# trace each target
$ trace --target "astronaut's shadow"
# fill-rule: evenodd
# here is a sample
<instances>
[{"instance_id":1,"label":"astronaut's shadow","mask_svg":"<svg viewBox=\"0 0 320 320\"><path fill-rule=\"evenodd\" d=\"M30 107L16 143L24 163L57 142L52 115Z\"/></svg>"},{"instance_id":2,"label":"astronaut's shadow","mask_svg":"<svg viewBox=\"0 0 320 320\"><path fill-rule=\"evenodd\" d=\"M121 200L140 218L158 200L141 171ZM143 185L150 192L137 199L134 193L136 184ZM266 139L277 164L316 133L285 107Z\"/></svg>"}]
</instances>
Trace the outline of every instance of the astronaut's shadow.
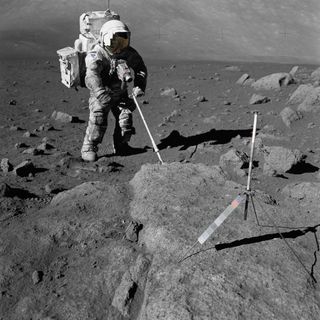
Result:
<instances>
[{"instance_id":1,"label":"astronaut's shadow","mask_svg":"<svg viewBox=\"0 0 320 320\"><path fill-rule=\"evenodd\" d=\"M165 138L163 140L162 138L160 143L156 146L161 150L170 147L177 147L181 146L180 150L185 150L191 146L194 146L206 142L211 141L211 144L225 144L231 141L231 139L238 136L243 137L252 137L252 129L232 130L219 130L211 129L210 131L187 137L185 137L178 132L180 131L174 130Z\"/></svg>"},{"instance_id":2,"label":"astronaut's shadow","mask_svg":"<svg viewBox=\"0 0 320 320\"><path fill-rule=\"evenodd\" d=\"M110 153L106 153L99 157L99 159L105 158L109 158L119 156L124 157L131 156L143 153L145 153L150 149L152 149L148 146L140 147L132 147L130 146L126 152L122 153L118 153L114 151Z\"/></svg>"}]
</instances>

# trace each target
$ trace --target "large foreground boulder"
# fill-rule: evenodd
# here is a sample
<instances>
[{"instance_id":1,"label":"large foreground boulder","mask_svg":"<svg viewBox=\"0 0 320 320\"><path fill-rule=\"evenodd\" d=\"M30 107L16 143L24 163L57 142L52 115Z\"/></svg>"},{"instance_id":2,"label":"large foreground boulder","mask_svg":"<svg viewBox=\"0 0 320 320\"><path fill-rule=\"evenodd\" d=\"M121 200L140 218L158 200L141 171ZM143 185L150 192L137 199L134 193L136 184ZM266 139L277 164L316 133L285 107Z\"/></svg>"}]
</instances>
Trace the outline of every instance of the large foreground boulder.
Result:
<instances>
[{"instance_id":1,"label":"large foreground boulder","mask_svg":"<svg viewBox=\"0 0 320 320\"><path fill-rule=\"evenodd\" d=\"M144 165L130 182L134 193L134 198L131 204L131 214L134 220L139 220L144 226L139 241L153 257L149 271L142 304L138 320L166 320L217 319L222 320L241 319L289 319L300 318L317 319L320 306L318 289L312 293L308 291L308 299L305 299L305 290L308 280L308 275L274 231L266 230L262 232L251 223L244 223L242 214L238 209L227 219L207 242L201 247L197 240L200 235L221 213L241 190L241 186L226 180L219 167L209 167L199 164L189 164L174 163L162 165ZM296 249L299 253L313 257L314 243L310 240L306 254L306 247L298 245ZM262 201L263 209L257 208L257 214L266 218L264 210L274 210L274 207ZM298 219L289 212L280 212L275 218ZM274 239L274 241L263 241L263 239ZM307 303L300 303L302 298Z\"/></svg>"},{"instance_id":2,"label":"large foreground boulder","mask_svg":"<svg viewBox=\"0 0 320 320\"><path fill-rule=\"evenodd\" d=\"M108 183L102 182L88 182L56 195L48 207L28 217L20 223L1 229L0 236L0 246L2 254L0 260L0 285L2 292L0 307L0 318L7 319L41 319L82 320L97 319L122 320L130 302L126 297L132 297L131 287L124 285L123 276L128 270L132 270L133 278L138 286L143 285L144 270L141 266L141 261L148 260L134 248L129 241L123 240L127 217L124 213L124 208L128 207L128 195L125 188L118 186L112 186ZM34 277L35 273L42 275L41 280Z\"/></svg>"},{"instance_id":3,"label":"large foreground boulder","mask_svg":"<svg viewBox=\"0 0 320 320\"><path fill-rule=\"evenodd\" d=\"M153 252L162 252L168 258L174 254L175 255L179 252L184 241L182 238L189 239L192 233L195 237L198 229L194 227L201 224L201 215L199 216L201 209L201 201L207 201L208 192L212 187L211 192L216 188L220 188L225 182L226 178L221 168L217 166L209 167L200 164L196 166L189 164L182 165L178 163L162 166L150 165L146 165L142 166L142 170L137 173L130 183L133 186L136 196L131 205L131 214L134 220L139 221L144 226L141 232L140 240ZM189 221L187 226L184 222L180 226L176 226L177 219L186 219L187 217ZM186 211L192 211L192 216L185 216ZM149 225L149 218L153 215L153 223ZM203 194L203 186L207 186L207 191ZM215 195L212 192L212 200L214 204ZM173 235L178 231L177 238ZM208 212L202 213L206 216Z\"/></svg>"},{"instance_id":4,"label":"large foreground boulder","mask_svg":"<svg viewBox=\"0 0 320 320\"><path fill-rule=\"evenodd\" d=\"M8 223L0 225L0 283L1 293L0 314L3 319L34 319L89 320L94 319L125 320L129 319L142 320L192 320L217 319L221 320L250 319L318 319L320 309L319 288L308 286L310 277L281 239L275 229L256 227L254 213L250 210L247 222L243 220L243 205L239 205L207 241L201 246L197 239L210 224L231 204L231 208L235 207L234 198L240 194L243 201L245 187L228 180L220 167L200 164L171 163L160 165L145 164L130 182L130 188L122 185L111 185L107 182L87 182L55 196L48 207L34 213L19 217L15 224ZM270 225L269 216L273 217L276 224L306 225L306 221L292 211L276 207L267 195L255 189L256 213L264 223ZM308 268L315 266L315 250L314 237L310 236L308 230L297 230L300 238L295 243L295 250L303 259ZM133 220L141 227L137 243L126 240L126 232ZM297 232L283 232L282 237L297 237Z\"/></svg>"}]
</instances>

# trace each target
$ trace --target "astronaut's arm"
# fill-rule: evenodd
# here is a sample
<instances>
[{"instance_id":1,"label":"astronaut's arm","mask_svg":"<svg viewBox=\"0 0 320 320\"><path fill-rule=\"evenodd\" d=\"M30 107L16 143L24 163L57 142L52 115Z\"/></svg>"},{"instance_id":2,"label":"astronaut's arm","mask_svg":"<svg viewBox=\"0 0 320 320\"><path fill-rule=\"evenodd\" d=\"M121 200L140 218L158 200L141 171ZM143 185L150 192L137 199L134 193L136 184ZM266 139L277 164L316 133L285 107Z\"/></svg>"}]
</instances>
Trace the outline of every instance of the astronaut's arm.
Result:
<instances>
[{"instance_id":1,"label":"astronaut's arm","mask_svg":"<svg viewBox=\"0 0 320 320\"><path fill-rule=\"evenodd\" d=\"M102 65L100 60L95 59L95 57L90 56L86 56L86 74L85 81L86 87L90 90L94 97L96 97L101 104L102 106L106 106L110 101L111 100L110 93L103 85L102 79L101 77Z\"/></svg>"},{"instance_id":2,"label":"astronaut's arm","mask_svg":"<svg viewBox=\"0 0 320 320\"><path fill-rule=\"evenodd\" d=\"M136 50L134 50L131 46L131 54L129 58L128 59L128 63L129 67L133 69L134 75L134 87L138 87L143 91L145 91L147 83L147 78L148 74L146 66L142 58Z\"/></svg>"},{"instance_id":3,"label":"astronaut's arm","mask_svg":"<svg viewBox=\"0 0 320 320\"><path fill-rule=\"evenodd\" d=\"M143 62L144 61L141 61L142 63L137 70L134 70L134 86L137 87L138 87L144 92L146 88L147 82L147 69Z\"/></svg>"}]
</instances>

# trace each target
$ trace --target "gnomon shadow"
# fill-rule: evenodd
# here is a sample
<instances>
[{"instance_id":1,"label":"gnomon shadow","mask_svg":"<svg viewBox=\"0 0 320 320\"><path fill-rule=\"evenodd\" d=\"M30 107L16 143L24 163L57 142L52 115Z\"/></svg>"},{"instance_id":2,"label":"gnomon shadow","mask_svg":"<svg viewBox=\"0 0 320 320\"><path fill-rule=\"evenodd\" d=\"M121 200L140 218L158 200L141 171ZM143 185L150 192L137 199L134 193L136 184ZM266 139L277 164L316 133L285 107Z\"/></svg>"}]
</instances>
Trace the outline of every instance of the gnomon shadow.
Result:
<instances>
[{"instance_id":1,"label":"gnomon shadow","mask_svg":"<svg viewBox=\"0 0 320 320\"><path fill-rule=\"evenodd\" d=\"M176 147L181 146L180 150L185 150L191 146L194 146L202 143L211 141L211 144L225 144L231 141L231 139L238 136L243 137L252 137L252 129L232 130L218 130L212 129L207 132L201 133L193 136L185 137L178 132L180 131L174 130L165 138L163 140L162 138L160 143L156 146L161 150L170 147Z\"/></svg>"}]
</instances>

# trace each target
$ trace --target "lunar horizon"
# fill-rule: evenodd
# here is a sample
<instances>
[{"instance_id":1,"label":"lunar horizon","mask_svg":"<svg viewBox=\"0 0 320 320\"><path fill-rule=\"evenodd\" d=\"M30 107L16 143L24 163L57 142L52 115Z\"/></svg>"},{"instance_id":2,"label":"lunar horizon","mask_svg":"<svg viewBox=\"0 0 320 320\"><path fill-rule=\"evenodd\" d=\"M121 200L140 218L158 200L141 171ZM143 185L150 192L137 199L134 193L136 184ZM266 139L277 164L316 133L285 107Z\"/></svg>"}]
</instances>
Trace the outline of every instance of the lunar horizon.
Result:
<instances>
[{"instance_id":1,"label":"lunar horizon","mask_svg":"<svg viewBox=\"0 0 320 320\"><path fill-rule=\"evenodd\" d=\"M217 0L203 0L187 1L177 0L173 3L166 0L158 1L152 0L109 1L110 8L120 14L122 20L128 24L132 32L132 46L138 49L146 59L163 60L235 60L283 62L320 62L320 4L318 0L284 0L280 3L275 0L265 2L261 0L250 0L221 2ZM106 10L108 1L96 1L90 0L83 3L78 0L39 1L33 0L3 0L0 27L0 34L2 41L2 49L0 53L1 58L11 57L18 58L55 56L58 49L68 46L72 46L79 33L79 16L84 12Z\"/></svg>"}]
</instances>

